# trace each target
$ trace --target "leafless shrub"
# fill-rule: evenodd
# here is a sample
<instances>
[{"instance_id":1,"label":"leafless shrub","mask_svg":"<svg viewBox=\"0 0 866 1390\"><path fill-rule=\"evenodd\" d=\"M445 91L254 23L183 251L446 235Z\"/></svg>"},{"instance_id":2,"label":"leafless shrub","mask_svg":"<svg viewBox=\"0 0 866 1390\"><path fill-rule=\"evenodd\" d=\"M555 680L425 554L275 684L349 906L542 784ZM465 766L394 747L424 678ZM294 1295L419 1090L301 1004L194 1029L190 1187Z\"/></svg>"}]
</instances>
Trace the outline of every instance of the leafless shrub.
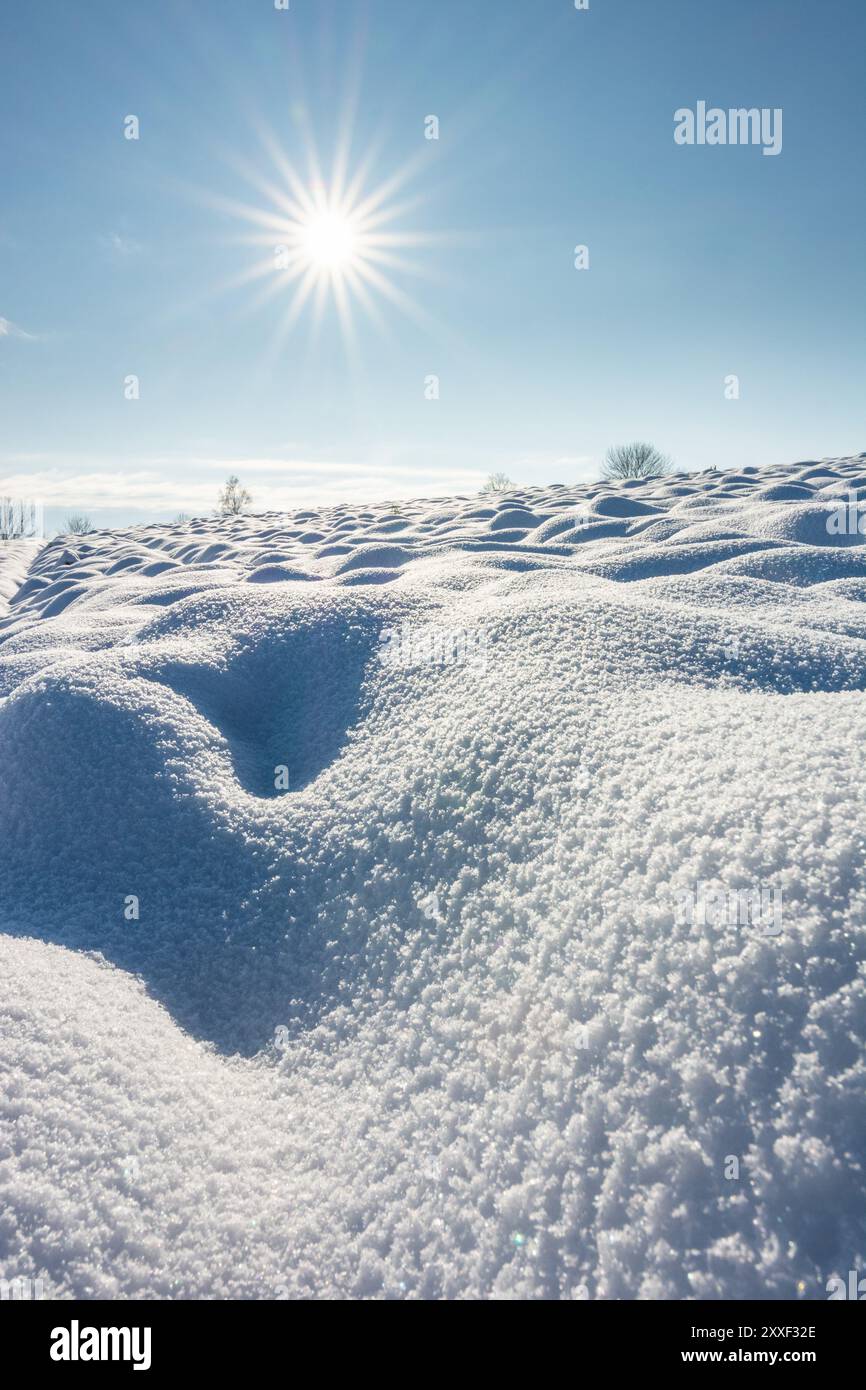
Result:
<instances>
[{"instance_id":1,"label":"leafless shrub","mask_svg":"<svg viewBox=\"0 0 866 1390\"><path fill-rule=\"evenodd\" d=\"M252 497L249 491L241 485L237 476L231 474L220 494L217 509L219 515L225 517L238 516L249 508L252 503Z\"/></svg>"},{"instance_id":2,"label":"leafless shrub","mask_svg":"<svg viewBox=\"0 0 866 1390\"><path fill-rule=\"evenodd\" d=\"M503 472L496 472L489 475L482 489L482 493L495 493L505 491L515 486L512 480Z\"/></svg>"},{"instance_id":3,"label":"leafless shrub","mask_svg":"<svg viewBox=\"0 0 866 1390\"><path fill-rule=\"evenodd\" d=\"M603 478L610 480L639 479L666 475L671 471L672 463L669 457L664 455L651 444L644 442L636 442L630 444L615 446L607 450L602 470Z\"/></svg>"}]
</instances>

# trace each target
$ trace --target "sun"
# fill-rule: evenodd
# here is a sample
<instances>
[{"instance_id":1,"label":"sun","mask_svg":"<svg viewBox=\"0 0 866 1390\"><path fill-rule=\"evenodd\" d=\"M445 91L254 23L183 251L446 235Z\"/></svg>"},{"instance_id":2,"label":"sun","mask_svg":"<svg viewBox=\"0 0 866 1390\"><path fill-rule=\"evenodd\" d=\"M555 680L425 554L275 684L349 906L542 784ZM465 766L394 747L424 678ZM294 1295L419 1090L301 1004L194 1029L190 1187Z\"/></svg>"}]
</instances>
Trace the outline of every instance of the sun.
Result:
<instances>
[{"instance_id":1,"label":"sun","mask_svg":"<svg viewBox=\"0 0 866 1390\"><path fill-rule=\"evenodd\" d=\"M231 292L259 281L260 288L249 303L256 308L270 300L283 301L284 308L271 339L271 351L276 353L309 307L315 330L331 308L336 314L345 344L355 350L355 309L385 331L385 305L411 317L428 332L438 331L435 319L400 283L408 278L437 279L437 272L416 252L444 241L445 234L424 233L411 226L417 207L427 197L403 195L403 186L422 171L425 163L418 153L378 184L368 182L375 153L371 151L350 168L348 127L338 142L331 169L325 173L311 139L306 151L306 171L295 168L271 131L258 130L274 172L264 172L247 162L234 161L237 172L258 191L259 201L249 204L201 190L201 195L215 210L248 223L249 231L232 239L258 249L259 257L213 290Z\"/></svg>"},{"instance_id":2,"label":"sun","mask_svg":"<svg viewBox=\"0 0 866 1390\"><path fill-rule=\"evenodd\" d=\"M354 264L361 249L359 233L354 217L341 212L327 209L310 213L297 224L297 241L300 254L311 268L315 267L327 271L338 272Z\"/></svg>"},{"instance_id":3,"label":"sun","mask_svg":"<svg viewBox=\"0 0 866 1390\"><path fill-rule=\"evenodd\" d=\"M386 204L388 188L365 195L358 181L336 176L327 181L319 173L307 184L284 165L285 188L270 189L274 208L257 214L264 230L251 239L266 247L271 243L273 260L269 268L267 257L256 269L271 281L270 292L288 292L288 323L293 323L311 298L320 316L328 299L334 303L346 330L351 318L350 302L355 300L371 310L375 294L406 304L387 271L406 267L397 250L417 240L394 232L387 226L400 210Z\"/></svg>"}]
</instances>

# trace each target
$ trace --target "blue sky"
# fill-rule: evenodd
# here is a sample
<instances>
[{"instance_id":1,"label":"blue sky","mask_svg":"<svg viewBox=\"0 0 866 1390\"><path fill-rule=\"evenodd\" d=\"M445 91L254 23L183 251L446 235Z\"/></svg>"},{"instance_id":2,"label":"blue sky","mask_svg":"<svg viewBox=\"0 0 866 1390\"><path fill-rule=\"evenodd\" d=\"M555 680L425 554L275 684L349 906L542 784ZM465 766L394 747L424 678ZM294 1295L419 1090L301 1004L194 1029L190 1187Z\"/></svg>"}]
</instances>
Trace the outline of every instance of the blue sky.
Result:
<instances>
[{"instance_id":1,"label":"blue sky","mask_svg":"<svg viewBox=\"0 0 866 1390\"><path fill-rule=\"evenodd\" d=\"M609 443L648 437L686 469L770 463L864 450L866 131L861 94L866 8L860 0L656 0L591 0L588 12L565 0L298 0L284 13L269 0L149 0L145 3L46 1L2 10L0 109L0 489L43 496L52 514L79 509L107 522L208 510L226 473L239 472L260 507L474 491L494 468L527 485L592 478ZM315 144L325 183L341 138L351 134L350 172L365 163L364 193L396 181L382 201L402 264L384 268L398 302L371 288L372 317L350 291L354 344L348 345L327 284L319 318L309 304L285 332L293 288L273 270L244 280L281 238L238 212L274 213L287 161L310 186L309 150ZM783 152L773 159L754 146L676 146L673 112L702 100L719 107L783 108ZM574 269L575 245L589 246L589 270ZM124 139L126 115L140 118L140 140ZM428 115L440 118L439 141L424 139ZM739 376L739 400L724 398L727 375ZM139 377L139 400L124 398L127 376ZM439 399L426 399L425 381L439 377Z\"/></svg>"}]
</instances>

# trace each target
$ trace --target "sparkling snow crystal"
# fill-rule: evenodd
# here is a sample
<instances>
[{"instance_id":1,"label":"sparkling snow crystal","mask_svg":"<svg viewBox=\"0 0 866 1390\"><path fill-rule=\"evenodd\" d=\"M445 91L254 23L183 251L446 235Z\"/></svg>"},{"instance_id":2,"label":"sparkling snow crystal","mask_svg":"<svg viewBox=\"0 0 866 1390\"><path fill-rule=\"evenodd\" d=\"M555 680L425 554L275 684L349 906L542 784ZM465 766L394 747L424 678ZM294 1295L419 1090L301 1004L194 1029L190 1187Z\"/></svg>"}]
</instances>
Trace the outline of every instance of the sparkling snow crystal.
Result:
<instances>
[{"instance_id":1,"label":"sparkling snow crystal","mask_svg":"<svg viewBox=\"0 0 866 1390\"><path fill-rule=\"evenodd\" d=\"M866 455L862 457L614 485L517 490L490 496L147 526L55 540L21 559L0 549L0 1278L41 1278L50 1297L823 1298L828 1278L866 1267L864 1145L866 705Z\"/></svg>"}]
</instances>

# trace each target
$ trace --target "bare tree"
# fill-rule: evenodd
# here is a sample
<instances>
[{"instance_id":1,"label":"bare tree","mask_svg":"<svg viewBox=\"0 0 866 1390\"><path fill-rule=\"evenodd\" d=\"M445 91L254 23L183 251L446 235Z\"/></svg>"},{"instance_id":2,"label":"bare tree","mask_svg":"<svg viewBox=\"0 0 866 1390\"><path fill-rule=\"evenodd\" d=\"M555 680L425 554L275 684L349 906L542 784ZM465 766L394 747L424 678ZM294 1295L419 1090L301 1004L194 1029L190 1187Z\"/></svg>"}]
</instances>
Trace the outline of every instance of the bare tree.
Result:
<instances>
[{"instance_id":1,"label":"bare tree","mask_svg":"<svg viewBox=\"0 0 866 1390\"><path fill-rule=\"evenodd\" d=\"M663 476L671 472L672 462L668 456L664 455L651 444L644 442L636 442L631 444L615 446L607 450L602 470L603 478L610 480L635 479Z\"/></svg>"},{"instance_id":2,"label":"bare tree","mask_svg":"<svg viewBox=\"0 0 866 1390\"><path fill-rule=\"evenodd\" d=\"M90 517L85 514L72 514L66 518L63 528L63 534L83 535L92 532L94 528Z\"/></svg>"},{"instance_id":3,"label":"bare tree","mask_svg":"<svg viewBox=\"0 0 866 1390\"><path fill-rule=\"evenodd\" d=\"M482 489L482 493L492 493L505 491L515 486L512 480L503 472L496 472L489 475Z\"/></svg>"},{"instance_id":4,"label":"bare tree","mask_svg":"<svg viewBox=\"0 0 866 1390\"><path fill-rule=\"evenodd\" d=\"M252 496L246 488L242 487L237 476L233 475L228 478L224 488L220 493L217 510L218 514L224 517L236 516L242 514L252 504Z\"/></svg>"}]
</instances>

